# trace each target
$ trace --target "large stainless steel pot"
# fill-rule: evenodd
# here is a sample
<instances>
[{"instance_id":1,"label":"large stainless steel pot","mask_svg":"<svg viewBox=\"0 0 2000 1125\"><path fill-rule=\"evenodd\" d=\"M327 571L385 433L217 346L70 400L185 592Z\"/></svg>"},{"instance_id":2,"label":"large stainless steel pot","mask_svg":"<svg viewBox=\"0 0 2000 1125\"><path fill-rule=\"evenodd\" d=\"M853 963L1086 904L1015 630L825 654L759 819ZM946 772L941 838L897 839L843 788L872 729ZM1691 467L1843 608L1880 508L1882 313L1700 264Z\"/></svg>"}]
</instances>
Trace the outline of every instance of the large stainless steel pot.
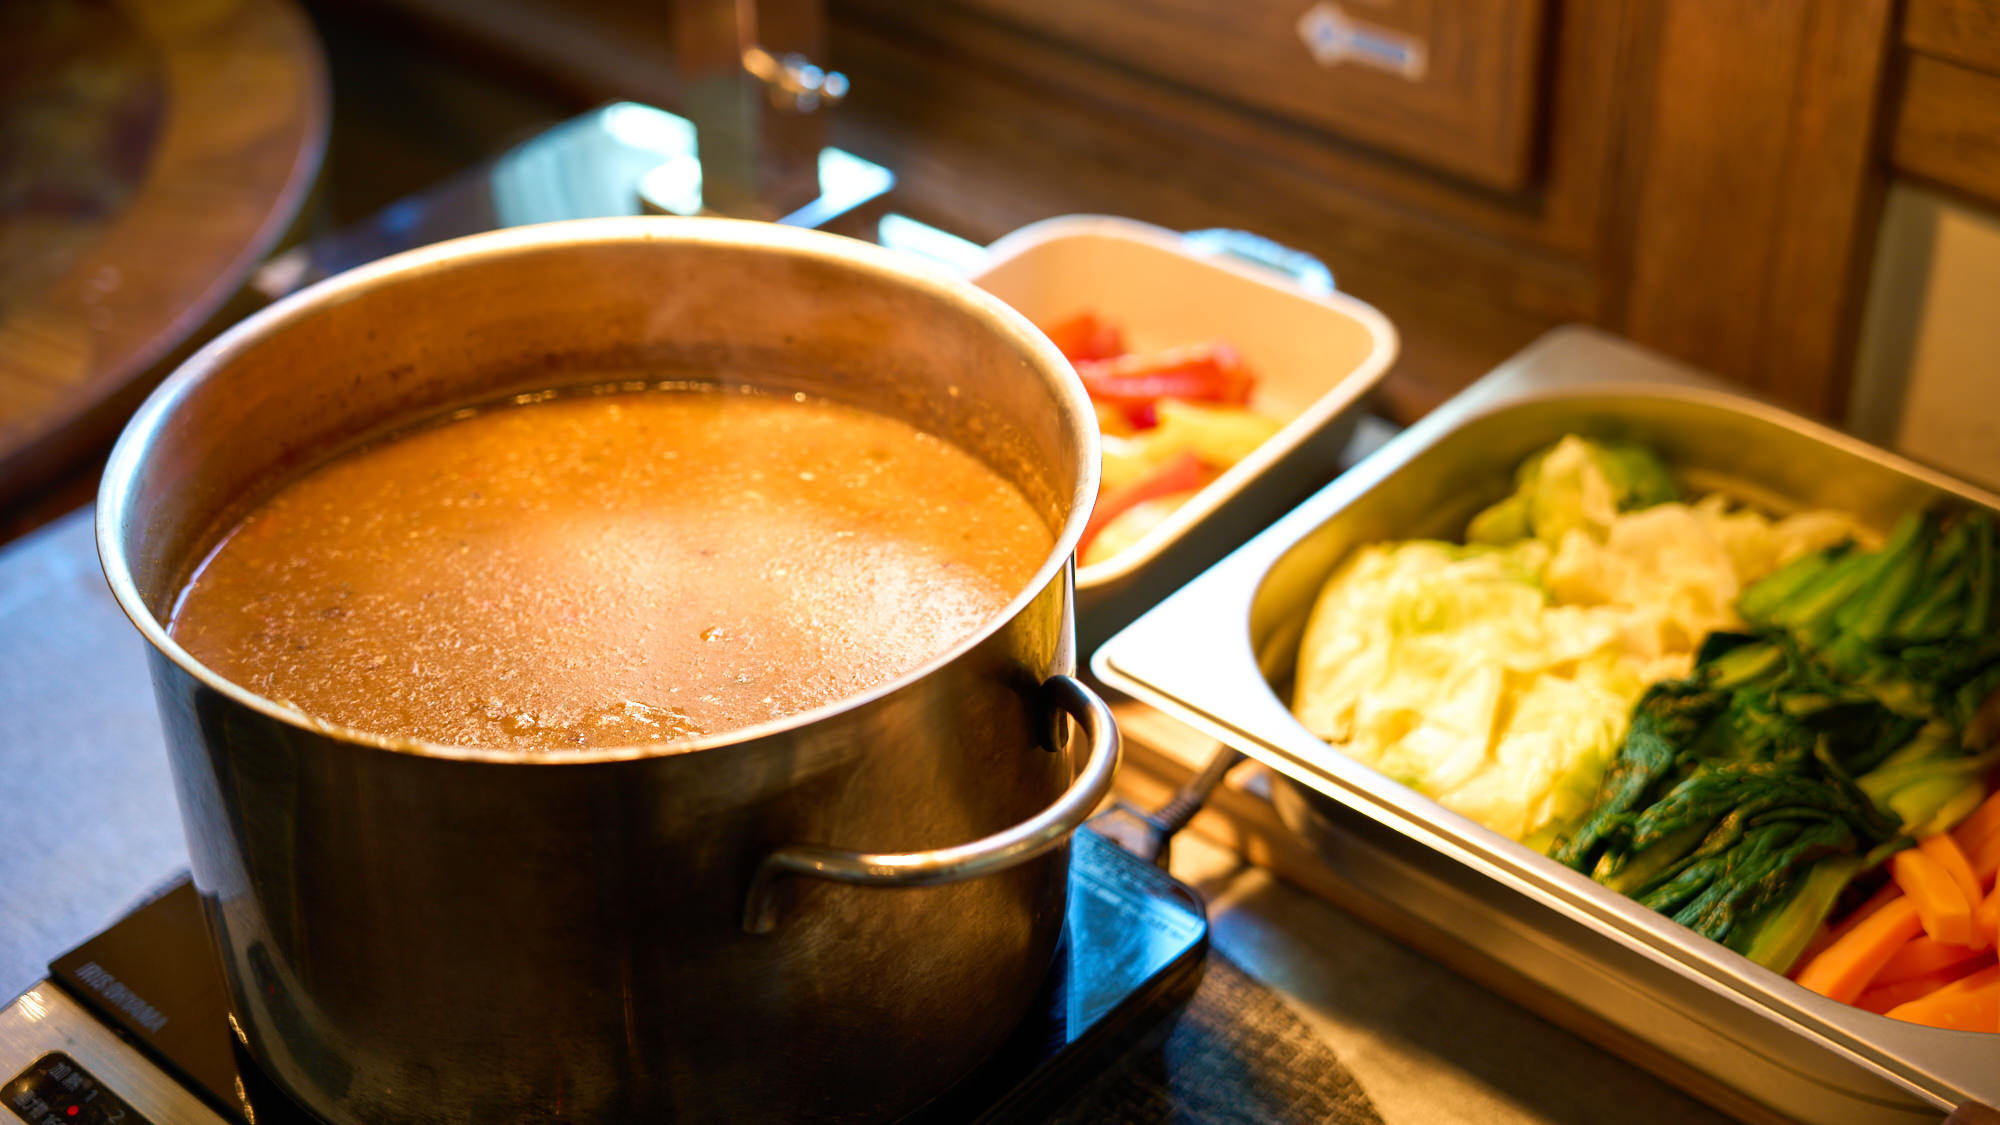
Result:
<instances>
[{"instance_id":1,"label":"large stainless steel pot","mask_svg":"<svg viewBox=\"0 0 2000 1125\"><path fill-rule=\"evenodd\" d=\"M1050 963L1063 918L1067 835L1107 790L1118 747L1108 711L1073 679L1071 555L1096 489L1096 430L1088 401L1064 359L1023 319L989 296L859 242L760 224L646 219L564 223L475 237L402 255L330 280L251 318L188 361L136 414L109 462L99 502L99 545L114 594L147 640L191 854L243 1045L296 1101L331 1122L870 1120L895 1116L940 1091L987 1054L1020 1018ZM833 707L702 742L544 755L469 750L387 739L328 725L229 682L191 659L162 627L192 559L239 506L338 444L413 414L638 367L657 378L739 379L826 395L907 419L980 455L1018 485L1058 533L1052 554L999 619L920 670Z\"/></svg>"}]
</instances>

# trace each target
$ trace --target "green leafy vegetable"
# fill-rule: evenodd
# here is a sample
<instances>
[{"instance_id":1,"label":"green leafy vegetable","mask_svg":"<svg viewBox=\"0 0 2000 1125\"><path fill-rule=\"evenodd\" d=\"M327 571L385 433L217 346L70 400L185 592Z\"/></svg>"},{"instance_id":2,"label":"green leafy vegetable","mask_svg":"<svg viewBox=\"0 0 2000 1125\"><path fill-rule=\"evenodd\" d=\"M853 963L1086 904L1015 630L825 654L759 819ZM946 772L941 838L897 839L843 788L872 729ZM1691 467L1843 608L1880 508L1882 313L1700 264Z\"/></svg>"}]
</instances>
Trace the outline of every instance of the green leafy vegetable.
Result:
<instances>
[{"instance_id":1,"label":"green leafy vegetable","mask_svg":"<svg viewBox=\"0 0 2000 1125\"><path fill-rule=\"evenodd\" d=\"M1993 616L1995 524L1985 512L1946 520L1930 514L1905 518L1878 551L1838 545L1800 557L1743 590L1736 607L1752 632L1711 634L1688 677L1651 687L1635 708L1630 730L1587 816L1552 856L1776 970L1786 969L1851 877L1911 838L1945 830L1979 804L1986 775L2000 765L2000 749L1984 750L1973 720L2000 684L2000 641Z\"/></svg>"}]
</instances>

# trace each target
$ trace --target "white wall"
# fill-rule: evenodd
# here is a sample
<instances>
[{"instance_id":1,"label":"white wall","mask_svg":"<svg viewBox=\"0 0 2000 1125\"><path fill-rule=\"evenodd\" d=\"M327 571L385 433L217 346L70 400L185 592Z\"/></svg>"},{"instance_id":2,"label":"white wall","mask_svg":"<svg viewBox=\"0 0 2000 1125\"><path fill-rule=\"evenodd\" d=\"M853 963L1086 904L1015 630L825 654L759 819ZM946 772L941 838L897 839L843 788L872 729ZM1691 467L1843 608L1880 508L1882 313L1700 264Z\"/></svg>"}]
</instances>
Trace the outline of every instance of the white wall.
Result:
<instances>
[{"instance_id":1,"label":"white wall","mask_svg":"<svg viewBox=\"0 0 2000 1125\"><path fill-rule=\"evenodd\" d=\"M2000 215L1972 208L1916 187L1896 183L1889 191L1862 326L1848 426L1861 436L1892 447L1916 459L1990 487L2000 488Z\"/></svg>"}]
</instances>

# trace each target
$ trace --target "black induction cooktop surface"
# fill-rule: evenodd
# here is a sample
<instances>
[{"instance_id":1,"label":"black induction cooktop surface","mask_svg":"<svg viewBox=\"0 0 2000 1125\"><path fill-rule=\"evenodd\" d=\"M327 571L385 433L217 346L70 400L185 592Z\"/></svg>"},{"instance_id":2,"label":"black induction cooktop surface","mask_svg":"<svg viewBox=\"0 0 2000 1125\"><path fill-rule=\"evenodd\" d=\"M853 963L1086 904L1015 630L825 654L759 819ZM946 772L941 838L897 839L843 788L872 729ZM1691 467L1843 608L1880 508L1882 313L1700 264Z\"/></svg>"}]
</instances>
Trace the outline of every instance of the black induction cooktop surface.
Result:
<instances>
[{"instance_id":1,"label":"black induction cooktop surface","mask_svg":"<svg viewBox=\"0 0 2000 1125\"><path fill-rule=\"evenodd\" d=\"M1186 1001L1199 981L1208 932L1204 909L1196 892L1085 828L1073 839L1067 922L1062 947L1031 1015L987 1064L907 1121L909 1125L1032 1121L1093 1070L1092 1062L1161 1026ZM221 975L209 948L198 895L184 879L50 966L54 979L220 1113L248 1125L283 1125L314 1122L266 1081L229 1032Z\"/></svg>"}]
</instances>

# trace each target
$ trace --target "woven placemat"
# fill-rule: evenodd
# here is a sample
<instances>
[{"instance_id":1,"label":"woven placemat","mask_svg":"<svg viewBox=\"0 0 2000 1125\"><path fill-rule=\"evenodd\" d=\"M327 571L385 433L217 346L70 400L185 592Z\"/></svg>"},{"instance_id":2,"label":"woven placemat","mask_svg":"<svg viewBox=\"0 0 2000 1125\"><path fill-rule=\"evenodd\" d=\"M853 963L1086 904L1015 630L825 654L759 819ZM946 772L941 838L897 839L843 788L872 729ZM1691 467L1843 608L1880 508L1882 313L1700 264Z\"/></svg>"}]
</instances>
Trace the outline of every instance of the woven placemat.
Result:
<instances>
[{"instance_id":1,"label":"woven placemat","mask_svg":"<svg viewBox=\"0 0 2000 1125\"><path fill-rule=\"evenodd\" d=\"M1128 1047L1046 1119L1054 1125L1382 1125L1373 1103L1330 1049L1281 998L1210 947L1202 984L1164 1037L1152 1035Z\"/></svg>"}]
</instances>

